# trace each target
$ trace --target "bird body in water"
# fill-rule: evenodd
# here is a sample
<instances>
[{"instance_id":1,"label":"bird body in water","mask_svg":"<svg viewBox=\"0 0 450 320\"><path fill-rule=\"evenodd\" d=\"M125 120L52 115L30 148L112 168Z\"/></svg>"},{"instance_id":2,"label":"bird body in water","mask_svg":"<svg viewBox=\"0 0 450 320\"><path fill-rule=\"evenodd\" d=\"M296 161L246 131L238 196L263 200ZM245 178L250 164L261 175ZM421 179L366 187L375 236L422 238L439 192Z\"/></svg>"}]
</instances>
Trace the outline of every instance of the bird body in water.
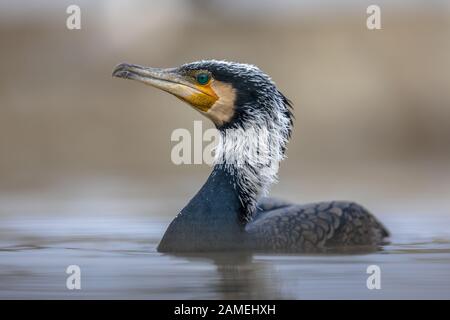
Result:
<instances>
[{"instance_id":1,"label":"bird body in water","mask_svg":"<svg viewBox=\"0 0 450 320\"><path fill-rule=\"evenodd\" d=\"M252 65L223 61L209 60L185 64L177 68L159 69L123 63L117 66L112 76L139 81L170 93L187 103L213 122L220 134L220 140L216 148L213 171L201 189L171 222L158 247L159 252L237 251L242 250L272 252L320 252L353 248L378 248L389 234L385 227L363 207L353 202L338 201L298 205L265 196L271 184L277 180L278 167L285 154L293 123L291 103L277 88L272 80L258 68Z\"/></svg>"}]
</instances>

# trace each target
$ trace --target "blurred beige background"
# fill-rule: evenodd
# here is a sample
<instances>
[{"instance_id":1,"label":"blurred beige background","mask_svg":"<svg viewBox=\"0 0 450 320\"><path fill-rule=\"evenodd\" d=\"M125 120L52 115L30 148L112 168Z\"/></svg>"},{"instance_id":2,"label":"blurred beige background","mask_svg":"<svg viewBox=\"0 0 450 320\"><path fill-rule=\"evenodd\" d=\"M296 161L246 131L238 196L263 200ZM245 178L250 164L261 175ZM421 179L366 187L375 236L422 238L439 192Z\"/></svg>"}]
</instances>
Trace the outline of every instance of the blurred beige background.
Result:
<instances>
[{"instance_id":1,"label":"blurred beige background","mask_svg":"<svg viewBox=\"0 0 450 320\"><path fill-rule=\"evenodd\" d=\"M406 201L419 201L423 204L445 202L450 194L450 5L445 1L377 1L382 10L382 30L371 31L366 28L366 8L375 1L304 1L157 1L8 1L0 0L0 191L2 199L9 199L23 193L50 190L85 190L86 194L109 190L133 196L134 186L149 198L180 197L173 205L173 211L180 207L200 186L209 173L207 165L175 166L170 160L172 130L179 128L193 129L193 120L204 120L200 115L171 96L136 83L111 78L112 67L123 61L158 67L169 67L196 60L211 58L233 60L255 64L271 75L279 87L294 102L296 119L287 159L282 165L279 184L272 189L275 195L299 201L346 198L360 201L382 211L382 203L388 201L400 207ZM74 32L66 29L66 7L75 2L82 9L82 29ZM212 127L206 119L203 127ZM450 212L448 204L443 211Z\"/></svg>"}]
</instances>

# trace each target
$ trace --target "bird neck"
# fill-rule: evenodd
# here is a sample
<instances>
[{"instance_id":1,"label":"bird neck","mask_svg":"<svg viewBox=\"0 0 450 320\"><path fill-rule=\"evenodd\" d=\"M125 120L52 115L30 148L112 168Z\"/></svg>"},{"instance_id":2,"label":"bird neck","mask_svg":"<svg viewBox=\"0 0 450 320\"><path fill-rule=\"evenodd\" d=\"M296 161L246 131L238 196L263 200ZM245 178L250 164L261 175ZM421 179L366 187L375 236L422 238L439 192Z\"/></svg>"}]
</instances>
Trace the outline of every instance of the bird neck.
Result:
<instances>
[{"instance_id":1,"label":"bird neck","mask_svg":"<svg viewBox=\"0 0 450 320\"><path fill-rule=\"evenodd\" d=\"M256 204L259 198L267 194L271 185L277 181L277 175L280 161L284 158L284 151L287 141L286 136L278 132L275 127L262 126L257 124L219 130L220 138L215 150L214 166L211 175L200 190L182 211L180 215L201 217L201 221L215 220L225 224L236 224L243 225L251 219L256 208Z\"/></svg>"},{"instance_id":2,"label":"bird neck","mask_svg":"<svg viewBox=\"0 0 450 320\"><path fill-rule=\"evenodd\" d=\"M242 208L239 196L238 191L235 187L235 178L232 173L220 166L216 165L204 185L180 213L180 215L190 216L197 220L207 223L209 226L211 223L217 223L223 226L232 225L234 226L239 225L239 219L241 214Z\"/></svg>"},{"instance_id":3,"label":"bird neck","mask_svg":"<svg viewBox=\"0 0 450 320\"><path fill-rule=\"evenodd\" d=\"M280 162L284 157L284 152L288 136L282 132L276 122L269 122L262 121L258 122L253 122L231 128L220 130L220 139L215 151L215 164L213 172L226 172L231 183L237 194L240 203L239 218L241 222L246 222L250 221L256 208L256 204L259 198L267 194L271 185L277 181L277 176Z\"/></svg>"}]
</instances>

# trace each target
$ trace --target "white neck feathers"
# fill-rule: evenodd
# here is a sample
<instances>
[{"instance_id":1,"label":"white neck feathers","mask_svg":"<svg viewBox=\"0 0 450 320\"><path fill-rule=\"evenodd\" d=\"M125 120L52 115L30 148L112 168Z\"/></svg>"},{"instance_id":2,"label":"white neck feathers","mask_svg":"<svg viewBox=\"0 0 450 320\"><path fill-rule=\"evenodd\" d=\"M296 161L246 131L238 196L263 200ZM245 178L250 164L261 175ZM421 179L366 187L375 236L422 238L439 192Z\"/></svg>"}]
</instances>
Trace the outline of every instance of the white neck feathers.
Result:
<instances>
[{"instance_id":1,"label":"white neck feathers","mask_svg":"<svg viewBox=\"0 0 450 320\"><path fill-rule=\"evenodd\" d=\"M221 131L219 142L215 150L215 159L214 164L219 165L230 173L235 179L235 187L239 192L239 197L242 204L247 212L247 220L250 218L255 208L257 200L268 193L271 185L277 181L277 177L280 161L284 159L284 151L288 141L290 126L290 119L281 115L276 121L265 121L265 119L260 119L263 121L255 121L236 128L229 128Z\"/></svg>"}]
</instances>

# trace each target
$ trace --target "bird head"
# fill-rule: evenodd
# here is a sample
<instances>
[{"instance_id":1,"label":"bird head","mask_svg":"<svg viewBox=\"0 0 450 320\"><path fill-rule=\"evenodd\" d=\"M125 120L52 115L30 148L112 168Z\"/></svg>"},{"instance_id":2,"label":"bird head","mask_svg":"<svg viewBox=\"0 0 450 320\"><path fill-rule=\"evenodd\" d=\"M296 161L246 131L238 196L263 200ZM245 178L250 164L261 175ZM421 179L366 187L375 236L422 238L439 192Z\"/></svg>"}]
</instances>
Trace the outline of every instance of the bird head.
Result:
<instances>
[{"instance_id":1,"label":"bird head","mask_svg":"<svg viewBox=\"0 0 450 320\"><path fill-rule=\"evenodd\" d=\"M225 61L207 60L185 64L176 68L169 68L165 69L145 67L133 64L124 63L117 65L113 72L113 76L138 81L165 91L184 101L211 120L219 130L229 128L264 122L270 123L277 119L281 114L286 116L290 121L292 115L289 106L289 101L279 92L271 79L258 68L252 65Z\"/></svg>"},{"instance_id":2,"label":"bird head","mask_svg":"<svg viewBox=\"0 0 450 320\"><path fill-rule=\"evenodd\" d=\"M233 178L242 204L242 219L248 221L254 211L258 197L267 193L269 186L276 181L279 162L283 159L287 142L290 137L293 117L289 100L277 89L270 77L253 65L224 61L208 60L185 64L179 67L166 69L152 68L126 63L119 64L113 71L113 76L138 81L165 91L184 101L211 120L219 131L221 138L215 150L215 164L217 169L228 171Z\"/></svg>"}]
</instances>

